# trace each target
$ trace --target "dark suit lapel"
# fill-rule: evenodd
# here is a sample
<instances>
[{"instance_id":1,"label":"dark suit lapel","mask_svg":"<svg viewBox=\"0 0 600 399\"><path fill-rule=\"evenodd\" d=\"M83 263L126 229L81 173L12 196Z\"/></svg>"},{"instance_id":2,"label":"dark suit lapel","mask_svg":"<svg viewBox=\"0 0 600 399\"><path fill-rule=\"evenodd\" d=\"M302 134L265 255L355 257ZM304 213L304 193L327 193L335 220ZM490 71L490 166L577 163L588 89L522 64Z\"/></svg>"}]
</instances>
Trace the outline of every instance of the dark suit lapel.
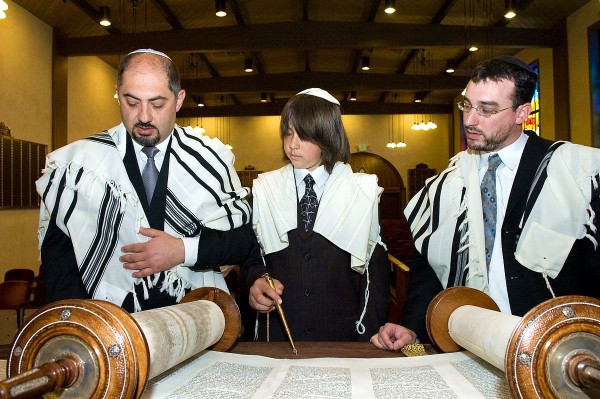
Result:
<instances>
[{"instance_id":1,"label":"dark suit lapel","mask_svg":"<svg viewBox=\"0 0 600 399\"><path fill-rule=\"evenodd\" d=\"M145 213L148 214L149 210L149 206L145 191L145 190L134 149L131 137L127 133L126 144L126 152L123 161L129 178L137 193Z\"/></svg>"},{"instance_id":2,"label":"dark suit lapel","mask_svg":"<svg viewBox=\"0 0 600 399\"><path fill-rule=\"evenodd\" d=\"M166 213L166 205L167 187L169 171L170 161L171 144L169 143L159 174L152 201L150 205L150 211L147 215L151 227L162 230L164 230L164 226Z\"/></svg>"},{"instance_id":3,"label":"dark suit lapel","mask_svg":"<svg viewBox=\"0 0 600 399\"><path fill-rule=\"evenodd\" d=\"M164 224L166 209L166 197L169 167L170 143L169 145L158 178L153 198L152 204L148 204L148 202L143 182L139 168L132 140L129 134L127 136L126 153L123 161L128 174L129 178L137 193L145 213L149 222L150 227L157 229L164 230Z\"/></svg>"},{"instance_id":4,"label":"dark suit lapel","mask_svg":"<svg viewBox=\"0 0 600 399\"><path fill-rule=\"evenodd\" d=\"M510 194L506 212L507 217L520 204L524 204L518 208L523 210L525 201L531 187L532 182L538 167L551 143L551 142L542 139L535 134L528 134L529 138L524 149Z\"/></svg>"}]
</instances>

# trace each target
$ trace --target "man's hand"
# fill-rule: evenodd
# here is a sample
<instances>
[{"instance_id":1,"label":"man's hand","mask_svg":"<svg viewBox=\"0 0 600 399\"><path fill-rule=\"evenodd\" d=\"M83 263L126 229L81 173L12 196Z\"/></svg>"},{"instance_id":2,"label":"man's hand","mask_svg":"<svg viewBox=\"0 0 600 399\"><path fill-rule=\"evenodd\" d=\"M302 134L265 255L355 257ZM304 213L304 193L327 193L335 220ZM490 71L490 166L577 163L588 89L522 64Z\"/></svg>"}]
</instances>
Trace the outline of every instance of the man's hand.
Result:
<instances>
[{"instance_id":1,"label":"man's hand","mask_svg":"<svg viewBox=\"0 0 600 399\"><path fill-rule=\"evenodd\" d=\"M282 303L281 295L283 294L283 286L280 281L276 279L272 279L274 285L276 289L274 291L264 278L258 278L254 283L250 289L249 300L251 307L260 313L268 313L275 309L275 303Z\"/></svg>"},{"instance_id":2,"label":"man's hand","mask_svg":"<svg viewBox=\"0 0 600 399\"><path fill-rule=\"evenodd\" d=\"M373 335L370 340L375 346L381 349L392 350L398 350L407 344L414 342L417 338L414 332L400 325L392 323L387 323L381 327L378 333Z\"/></svg>"},{"instance_id":3,"label":"man's hand","mask_svg":"<svg viewBox=\"0 0 600 399\"><path fill-rule=\"evenodd\" d=\"M141 228L139 233L151 239L144 243L138 243L127 245L122 248L123 255L118 259L124 263L123 268L131 270L135 270L131 277L138 278L145 277L174 267L185 262L185 251L183 241L164 232L164 231L148 228Z\"/></svg>"}]
</instances>

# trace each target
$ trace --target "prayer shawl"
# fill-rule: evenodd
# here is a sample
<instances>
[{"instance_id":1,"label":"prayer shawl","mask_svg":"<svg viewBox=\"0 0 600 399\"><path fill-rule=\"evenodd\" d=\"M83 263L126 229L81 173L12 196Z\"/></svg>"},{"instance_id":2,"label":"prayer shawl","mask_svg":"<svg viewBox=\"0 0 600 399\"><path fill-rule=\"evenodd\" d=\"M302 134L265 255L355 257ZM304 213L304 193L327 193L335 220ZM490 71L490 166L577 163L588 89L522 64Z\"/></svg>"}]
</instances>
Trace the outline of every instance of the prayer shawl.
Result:
<instances>
[{"instance_id":1,"label":"prayer shawl","mask_svg":"<svg viewBox=\"0 0 600 399\"><path fill-rule=\"evenodd\" d=\"M459 153L449 161L449 167L439 175L428 179L424 188L410 200L404 212L408 220L417 249L426 258L444 287L461 285L466 276L465 285L489 293L485 251L480 185L478 170L480 154L467 150ZM558 275L575 240L587 237L597 246L596 239L588 232L597 233L592 221L594 216L591 204L592 187L598 188L598 175L600 168L600 150L562 142L552 146L536 172L521 225L522 230L515 255L517 261L527 268L553 278ZM458 240L457 253L452 254L453 240ZM455 272L456 278L448 282L449 276Z\"/></svg>"},{"instance_id":2,"label":"prayer shawl","mask_svg":"<svg viewBox=\"0 0 600 399\"><path fill-rule=\"evenodd\" d=\"M522 231L516 250L515 257L517 261L532 270L555 279L566 260L575 241L587 237L597 247L597 229L593 222L595 215L590 205L592 199L592 188L598 190L600 167L600 150L566 142L558 142L553 145L540 165L530 191L526 209L520 225Z\"/></svg>"},{"instance_id":3,"label":"prayer shawl","mask_svg":"<svg viewBox=\"0 0 600 399\"><path fill-rule=\"evenodd\" d=\"M337 162L326 183L323 195L320 200L313 231L320 234L341 249L351 254L351 268L360 273L364 272L375 246L379 243L385 247L381 240L378 213L378 202L383 189L377 186L377 176L360 173L353 173L349 165ZM253 199L254 203L253 226L264 255L282 250L289 245L288 232L297 228L297 211L298 200L292 165L288 164L281 169L261 174L253 181Z\"/></svg>"},{"instance_id":4,"label":"prayer shawl","mask_svg":"<svg viewBox=\"0 0 600 399\"><path fill-rule=\"evenodd\" d=\"M165 277L162 289L179 300L184 294L184 289L212 285L227 289L222 276L213 272L194 272L187 267L179 266L143 279L135 279L119 260L122 246L138 242L146 242L148 238L138 234L139 228L150 226L136 192L130 181L122 159L125 150L127 131L122 124L114 128L63 147L49 154L42 177L36 182L37 190L42 198L38 234L40 249L52 214L56 210L56 225L71 239L82 281L92 298L108 300L120 306L126 295L134 290L134 283L152 287L164 272ZM200 235L202 227L225 231L241 226L249 220L250 208L244 198L249 191L242 187L233 166L234 156L219 140L203 136L195 136L176 125L171 138L170 158L164 231L175 237L192 237ZM139 310L138 298L134 298L136 306ZM59 197L61 184L64 189Z\"/></svg>"}]
</instances>

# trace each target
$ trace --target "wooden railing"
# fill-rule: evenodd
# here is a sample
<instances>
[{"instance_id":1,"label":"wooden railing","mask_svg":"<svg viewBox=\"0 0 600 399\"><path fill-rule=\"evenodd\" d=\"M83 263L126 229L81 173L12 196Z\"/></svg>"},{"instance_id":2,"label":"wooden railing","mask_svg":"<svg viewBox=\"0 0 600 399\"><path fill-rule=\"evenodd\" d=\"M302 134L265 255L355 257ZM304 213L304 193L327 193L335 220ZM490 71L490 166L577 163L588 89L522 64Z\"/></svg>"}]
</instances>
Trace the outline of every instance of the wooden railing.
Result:
<instances>
[{"instance_id":1,"label":"wooden railing","mask_svg":"<svg viewBox=\"0 0 600 399\"><path fill-rule=\"evenodd\" d=\"M392 276L390 287L391 300L388 315L388 321L398 323L400 320L404 304L405 297L409 282L409 273L410 267L390 254L388 254Z\"/></svg>"}]
</instances>

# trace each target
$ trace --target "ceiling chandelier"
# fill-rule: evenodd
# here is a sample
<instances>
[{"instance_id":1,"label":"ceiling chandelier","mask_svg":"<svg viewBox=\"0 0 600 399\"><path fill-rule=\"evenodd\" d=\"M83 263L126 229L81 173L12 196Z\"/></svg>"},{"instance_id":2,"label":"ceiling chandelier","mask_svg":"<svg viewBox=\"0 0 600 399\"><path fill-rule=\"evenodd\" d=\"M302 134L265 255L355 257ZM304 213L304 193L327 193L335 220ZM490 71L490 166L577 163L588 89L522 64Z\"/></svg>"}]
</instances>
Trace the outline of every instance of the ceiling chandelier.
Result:
<instances>
[{"instance_id":1,"label":"ceiling chandelier","mask_svg":"<svg viewBox=\"0 0 600 399\"><path fill-rule=\"evenodd\" d=\"M404 148L407 146L404 140L404 115L402 114L399 115L394 113L395 104L396 104L398 95L395 92L393 96L392 113L388 116L389 134L389 140L385 147L393 149L396 148ZM396 143L396 130L398 130L398 140Z\"/></svg>"}]
</instances>

